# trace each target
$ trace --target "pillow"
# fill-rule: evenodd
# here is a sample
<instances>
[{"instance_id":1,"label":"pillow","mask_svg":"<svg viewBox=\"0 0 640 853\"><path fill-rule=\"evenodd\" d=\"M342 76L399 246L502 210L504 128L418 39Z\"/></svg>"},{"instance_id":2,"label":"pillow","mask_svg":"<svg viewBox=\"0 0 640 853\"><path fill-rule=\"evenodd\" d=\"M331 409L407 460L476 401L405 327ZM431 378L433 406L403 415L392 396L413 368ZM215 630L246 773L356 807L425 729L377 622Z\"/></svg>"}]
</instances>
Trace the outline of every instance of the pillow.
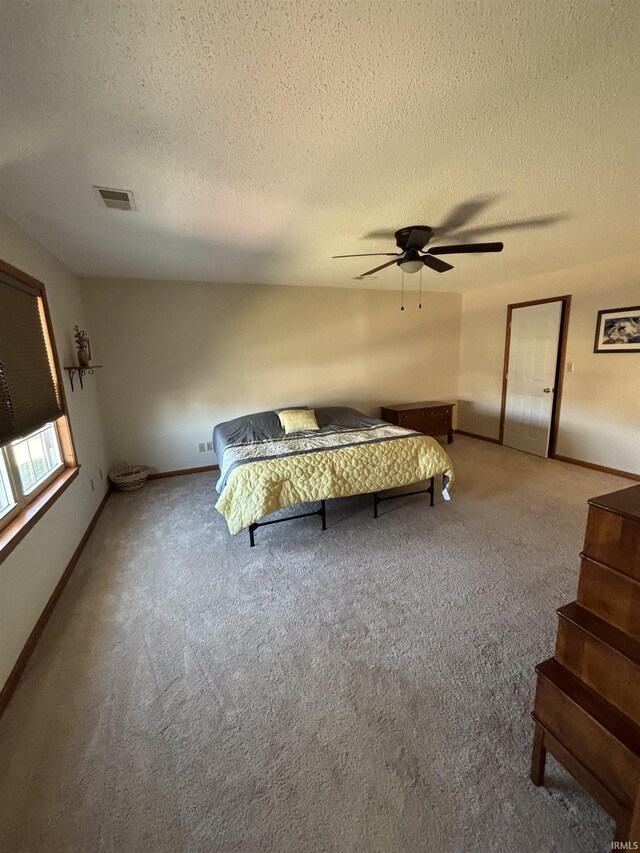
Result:
<instances>
[{"instance_id":1,"label":"pillow","mask_svg":"<svg viewBox=\"0 0 640 853\"><path fill-rule=\"evenodd\" d=\"M319 429L314 410L312 409L291 409L281 411L278 416L286 435L293 433L311 430L315 431Z\"/></svg>"},{"instance_id":2,"label":"pillow","mask_svg":"<svg viewBox=\"0 0 640 853\"><path fill-rule=\"evenodd\" d=\"M310 408L306 405L291 405L289 406L281 407L274 410L275 414L279 416L281 412L292 410L307 410Z\"/></svg>"}]
</instances>

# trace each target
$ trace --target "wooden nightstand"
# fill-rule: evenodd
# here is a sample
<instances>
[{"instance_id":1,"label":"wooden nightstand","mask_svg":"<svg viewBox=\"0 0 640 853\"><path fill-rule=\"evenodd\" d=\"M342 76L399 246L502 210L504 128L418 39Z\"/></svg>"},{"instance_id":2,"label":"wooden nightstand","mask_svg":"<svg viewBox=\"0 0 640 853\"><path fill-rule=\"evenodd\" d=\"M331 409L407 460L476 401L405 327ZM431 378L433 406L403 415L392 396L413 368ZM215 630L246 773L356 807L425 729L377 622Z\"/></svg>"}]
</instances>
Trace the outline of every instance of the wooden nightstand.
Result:
<instances>
[{"instance_id":1,"label":"wooden nightstand","mask_svg":"<svg viewBox=\"0 0 640 853\"><path fill-rule=\"evenodd\" d=\"M454 403L434 401L421 402L381 407L381 418L390 423L421 432L427 435L434 436L447 435L449 445L453 440L452 418Z\"/></svg>"}]
</instances>

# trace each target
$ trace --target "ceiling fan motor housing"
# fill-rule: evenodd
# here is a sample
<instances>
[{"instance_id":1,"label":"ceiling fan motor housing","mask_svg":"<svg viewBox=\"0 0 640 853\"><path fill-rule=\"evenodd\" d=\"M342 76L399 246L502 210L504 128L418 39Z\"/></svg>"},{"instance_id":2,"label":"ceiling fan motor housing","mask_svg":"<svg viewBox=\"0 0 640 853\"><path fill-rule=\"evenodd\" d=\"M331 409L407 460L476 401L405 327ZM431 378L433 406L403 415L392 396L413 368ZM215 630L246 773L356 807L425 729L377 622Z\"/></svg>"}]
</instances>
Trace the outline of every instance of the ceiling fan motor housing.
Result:
<instances>
[{"instance_id":1,"label":"ceiling fan motor housing","mask_svg":"<svg viewBox=\"0 0 640 853\"><path fill-rule=\"evenodd\" d=\"M423 246L427 244L432 238L434 233L432 228L423 225L421 226L411 226L400 229L395 232L396 245L401 249L405 249L410 236L413 231L424 232L425 238Z\"/></svg>"}]
</instances>

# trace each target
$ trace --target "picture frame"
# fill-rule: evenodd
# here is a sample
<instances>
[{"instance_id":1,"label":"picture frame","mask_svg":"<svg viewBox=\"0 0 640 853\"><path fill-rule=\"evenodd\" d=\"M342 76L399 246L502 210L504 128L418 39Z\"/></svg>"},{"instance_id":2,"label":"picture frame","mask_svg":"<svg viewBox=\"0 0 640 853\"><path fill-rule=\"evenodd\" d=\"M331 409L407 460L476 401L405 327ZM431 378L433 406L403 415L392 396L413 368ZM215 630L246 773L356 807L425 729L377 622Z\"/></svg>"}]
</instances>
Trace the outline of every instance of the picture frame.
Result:
<instances>
[{"instance_id":1,"label":"picture frame","mask_svg":"<svg viewBox=\"0 0 640 853\"><path fill-rule=\"evenodd\" d=\"M640 306L634 306L623 308L602 310L598 312L596 326L596 330L594 346L594 353L615 352L640 352Z\"/></svg>"}]
</instances>

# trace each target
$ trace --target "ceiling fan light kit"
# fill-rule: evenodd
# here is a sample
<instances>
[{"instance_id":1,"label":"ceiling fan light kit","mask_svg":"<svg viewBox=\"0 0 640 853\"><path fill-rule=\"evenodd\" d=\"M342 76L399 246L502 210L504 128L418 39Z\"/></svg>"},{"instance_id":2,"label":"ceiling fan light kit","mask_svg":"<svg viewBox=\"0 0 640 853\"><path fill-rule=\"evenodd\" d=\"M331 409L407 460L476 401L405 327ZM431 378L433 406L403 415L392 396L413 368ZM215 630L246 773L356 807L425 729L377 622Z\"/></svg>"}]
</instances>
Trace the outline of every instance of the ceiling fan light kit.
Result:
<instances>
[{"instance_id":1,"label":"ceiling fan light kit","mask_svg":"<svg viewBox=\"0 0 640 853\"><path fill-rule=\"evenodd\" d=\"M413 274L419 272L425 266L439 273L445 272L453 269L452 265L434 256L450 254L500 252L503 248L503 242L469 244L462 244L434 247L425 251L425 248L435 235L435 231L429 226L408 226L395 232L396 245L401 251L397 253L373 253L333 256L335 258L375 256L385 256L393 259L361 274L358 278L366 278L394 264L399 266L403 273Z\"/></svg>"},{"instance_id":2,"label":"ceiling fan light kit","mask_svg":"<svg viewBox=\"0 0 640 853\"><path fill-rule=\"evenodd\" d=\"M418 273L423 268L424 264L418 253L414 251L408 251L405 253L406 257L402 260L397 262L403 272L410 274Z\"/></svg>"}]
</instances>

